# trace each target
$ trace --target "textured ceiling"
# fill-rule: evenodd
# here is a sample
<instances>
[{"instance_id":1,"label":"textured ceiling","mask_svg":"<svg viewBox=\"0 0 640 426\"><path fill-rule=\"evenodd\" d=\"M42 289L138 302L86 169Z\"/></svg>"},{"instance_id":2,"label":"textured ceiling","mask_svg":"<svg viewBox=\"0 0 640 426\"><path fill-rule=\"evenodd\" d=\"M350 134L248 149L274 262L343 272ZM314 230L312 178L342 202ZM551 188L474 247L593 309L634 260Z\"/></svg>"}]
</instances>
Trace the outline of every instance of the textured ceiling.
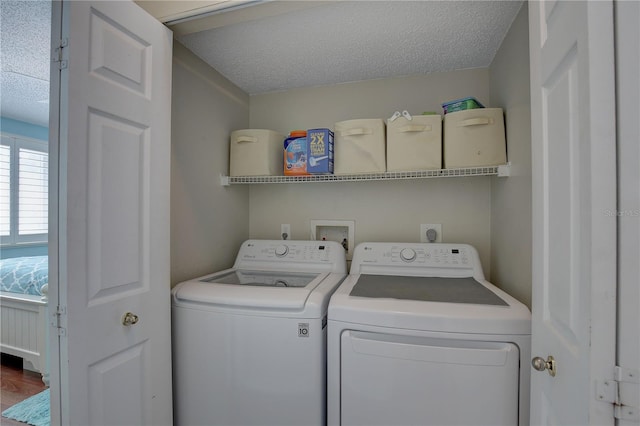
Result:
<instances>
[{"instance_id":1,"label":"textured ceiling","mask_svg":"<svg viewBox=\"0 0 640 426\"><path fill-rule=\"evenodd\" d=\"M283 90L298 87L315 86L355 81L489 66L504 37L522 4L518 1L395 1L336 1L313 8L226 26L177 37L179 41L246 92L252 94Z\"/></svg>"},{"instance_id":2,"label":"textured ceiling","mask_svg":"<svg viewBox=\"0 0 640 426\"><path fill-rule=\"evenodd\" d=\"M413 1L389 0L385 1L337 1L321 3L314 7L249 21L241 22L178 37L179 41L250 95L294 88L489 66L504 37L522 4L522 0L501 1L463 0L435 1L431 0ZM1 0L0 5L0 114L4 116L44 126L48 126L48 109L50 38L50 3L46 0L15 1Z\"/></svg>"},{"instance_id":3,"label":"textured ceiling","mask_svg":"<svg viewBox=\"0 0 640 426\"><path fill-rule=\"evenodd\" d=\"M48 112L50 52L51 5L49 1L17 1L1 0L0 8L0 115L42 126L48 126Z\"/></svg>"}]
</instances>

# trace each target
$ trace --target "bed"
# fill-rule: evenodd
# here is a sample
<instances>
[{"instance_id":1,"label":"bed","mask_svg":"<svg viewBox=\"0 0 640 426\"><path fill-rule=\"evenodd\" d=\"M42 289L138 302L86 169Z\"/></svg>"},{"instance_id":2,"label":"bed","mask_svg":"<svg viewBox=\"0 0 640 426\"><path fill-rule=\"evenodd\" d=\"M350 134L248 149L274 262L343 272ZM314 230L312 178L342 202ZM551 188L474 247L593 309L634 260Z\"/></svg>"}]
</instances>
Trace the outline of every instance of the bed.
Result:
<instances>
[{"instance_id":1,"label":"bed","mask_svg":"<svg viewBox=\"0 0 640 426\"><path fill-rule=\"evenodd\" d=\"M30 256L5 259L0 259L0 325L1 329L0 352L20 357L24 360L24 367L42 373L43 381L48 382L46 330L47 320L48 256Z\"/></svg>"}]
</instances>

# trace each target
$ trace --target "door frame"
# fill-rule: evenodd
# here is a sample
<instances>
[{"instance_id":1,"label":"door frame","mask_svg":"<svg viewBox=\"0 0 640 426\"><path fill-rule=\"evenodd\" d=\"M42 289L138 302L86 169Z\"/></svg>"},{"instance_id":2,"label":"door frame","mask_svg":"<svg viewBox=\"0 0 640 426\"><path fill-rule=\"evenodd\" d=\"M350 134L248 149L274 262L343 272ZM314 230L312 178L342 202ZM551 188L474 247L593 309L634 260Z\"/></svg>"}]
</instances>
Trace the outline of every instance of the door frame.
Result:
<instances>
[{"instance_id":1,"label":"door frame","mask_svg":"<svg viewBox=\"0 0 640 426\"><path fill-rule=\"evenodd\" d=\"M60 189L60 173L64 171L64 167L61 163L64 159L64 155L61 151L60 140L64 139L63 130L60 125L65 109L63 105L67 104L67 96L63 95L61 89L65 75L60 72L62 53L61 46L63 22L63 2L59 0L51 0L51 52L49 108L49 174L48 181L49 191L48 252L49 260L47 322L46 326L48 351L47 357L50 385L50 416L52 425L63 424L62 395L67 392L68 384L62 381L62 363L63 355L60 351L61 347L57 327L57 307L61 305L61 294L60 259L63 249L60 245L60 235L64 233L60 219L63 214L59 209L65 204L60 201L64 194Z\"/></svg>"}]
</instances>

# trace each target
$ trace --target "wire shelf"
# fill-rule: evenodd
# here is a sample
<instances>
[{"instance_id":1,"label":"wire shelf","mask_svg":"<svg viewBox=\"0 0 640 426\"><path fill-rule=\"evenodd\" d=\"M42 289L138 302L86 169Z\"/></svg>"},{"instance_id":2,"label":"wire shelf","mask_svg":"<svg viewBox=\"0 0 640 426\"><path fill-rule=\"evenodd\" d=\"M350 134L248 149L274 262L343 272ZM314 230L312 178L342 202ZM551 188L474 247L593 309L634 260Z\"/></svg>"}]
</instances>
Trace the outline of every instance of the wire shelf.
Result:
<instances>
[{"instance_id":1,"label":"wire shelf","mask_svg":"<svg viewBox=\"0 0 640 426\"><path fill-rule=\"evenodd\" d=\"M498 176L502 177L509 176L510 170L510 164L496 166L476 167L448 169L396 172L373 173L363 174L333 175L289 176L220 176L222 185L225 186L237 184L279 184L302 183L335 182L349 182L372 181L414 179L456 177L487 176Z\"/></svg>"}]
</instances>

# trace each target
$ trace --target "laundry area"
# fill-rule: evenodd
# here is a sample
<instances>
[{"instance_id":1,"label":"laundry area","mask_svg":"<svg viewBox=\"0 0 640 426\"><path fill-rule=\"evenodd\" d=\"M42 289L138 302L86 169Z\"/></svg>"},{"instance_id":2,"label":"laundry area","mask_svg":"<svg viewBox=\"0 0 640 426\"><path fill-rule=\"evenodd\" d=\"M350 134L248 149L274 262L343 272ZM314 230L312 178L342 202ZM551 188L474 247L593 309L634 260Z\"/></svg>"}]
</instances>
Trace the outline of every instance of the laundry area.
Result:
<instances>
[{"instance_id":1,"label":"laundry area","mask_svg":"<svg viewBox=\"0 0 640 426\"><path fill-rule=\"evenodd\" d=\"M534 245L539 244L533 234L532 127L529 3L515 2L290 2L285 12L246 5L191 20L175 14L173 51L171 143L171 282L173 293L174 414L179 424L196 424L218 414L222 424L516 424L529 425L531 358L543 378L555 376L556 365L549 354L531 353ZM281 366L278 359L298 352L300 342L309 342L298 327L310 318L272 295L301 290L277 288L287 281L253 272L226 281L206 280L215 272L236 269L249 244L264 244L265 265L294 263L315 274L313 262L299 262L299 257L326 248L345 250L343 275L325 295L326 309L313 317L323 331L324 376L310 376L309 386L320 391L321 417L293 408L279 417L272 397L279 392L294 406L299 382L283 376L277 381L268 377ZM412 56L414 45L430 44L415 17L429 15L442 34L428 58ZM460 146L456 132L491 127L490 134L473 139L486 145ZM273 359L274 370L254 369L254 352ZM446 26L454 20L485 23L464 31ZM574 303L562 291L550 311ZM419 149L410 137L419 132L431 132ZM553 320L574 324L574 310ZM209 342L202 334L203 323L212 331ZM345 50L330 35L349 41ZM549 249L560 259L565 246ZM349 25L370 31L344 32ZM284 51L289 62L272 60ZM361 136L367 141L366 149L357 148ZM561 260L550 266L564 272ZM207 407L207 391L216 402ZM372 59L371 47L383 54ZM326 142L319 151L312 141Z\"/></svg>"},{"instance_id":2,"label":"laundry area","mask_svg":"<svg viewBox=\"0 0 640 426\"><path fill-rule=\"evenodd\" d=\"M174 46L172 132L172 252L173 311L174 415L178 424L199 424L206 418L218 424L469 424L528 424L528 383L530 351L531 235L530 128L527 7L524 3L499 3L510 17L487 63L482 66L284 89L248 95L203 61L209 49L203 33L176 35ZM452 272L484 288L474 277L500 287L493 307L472 291L464 304L443 293L441 302L410 301L416 312L442 304L432 319L406 320L386 316L388 325L345 313L334 322L330 305L323 351L329 351L327 383L310 374L308 385L326 394L321 418L300 392L292 375L279 374L280 380L268 379L282 368L277 360L303 356L310 369L312 360L296 347L309 339L299 337L295 325L305 321L289 308L290 326L274 320L274 311L288 312L274 301L272 306L246 300L236 312L193 278L229 268L246 240L270 242L273 260L286 260L289 255L275 256L303 240L344 243L348 272L362 242L397 243L388 254L401 264L377 274L414 275L424 264L428 244L440 245L453 258L465 251L465 268L427 269L426 275ZM457 160L443 144L443 121L460 117L450 132L491 127L490 143L499 155L463 162L477 153L466 148ZM296 138L307 138L303 159L318 128L329 149L318 157L332 162L333 173L292 173L301 157ZM272 18L281 23L307 22L316 14L331 16L363 10L353 3L321 6ZM365 354L333 329L354 329L352 322L361 323L352 334L373 333L384 354ZM246 73L250 82L270 81L269 68L257 58ZM428 138L423 152L403 151L406 137L421 134ZM392 2L373 2L362 19L385 15ZM238 25L236 32L271 31L268 20ZM383 298L360 296L372 304L372 314L394 298L393 290ZM477 103L465 111L453 112L451 102L471 98ZM442 380L458 383L460 392L441 391ZM442 327L458 311L461 315L459 328ZM253 353L264 354L272 367L261 369ZM505 326L473 328L486 317ZM213 30L212 37L224 40L234 28ZM407 13L420 13L421 4L402 3ZM240 289L262 293L270 289L255 283ZM456 397L470 408L453 415ZM348 60L338 64L332 64L329 75L349 66ZM383 286L403 285L401 277L391 277ZM463 321L469 309L484 312ZM445 52L445 56L469 56L469 52ZM364 136L366 143L364 155L356 146ZM393 397L387 392L397 386L406 387ZM425 412L440 407L439 414L424 417ZM179 298L190 287L190 302ZM501 402L487 412L486 401ZM418 403L427 394L434 404ZM494 126L471 123L479 118ZM471 398L478 392L490 399ZM463 169L461 176L446 170ZM259 338L267 331L273 339Z\"/></svg>"},{"instance_id":3,"label":"laundry area","mask_svg":"<svg viewBox=\"0 0 640 426\"><path fill-rule=\"evenodd\" d=\"M478 250L485 274L524 304L530 304L530 235L531 221L529 68L528 63L528 28L526 3L496 2L494 7L511 9L511 17L495 45L495 52L484 66L470 68L319 85L251 94L243 91L181 44L181 38L197 37L200 33L182 36L175 34L172 103L172 242L171 272L173 284L233 265L237 247L247 239L281 239L282 224L290 226L289 239L310 240L313 232L311 220L354 221L354 246L365 241L421 241L421 224L440 224L442 242L461 242L473 245ZM422 116L422 112L434 112L443 117L442 103L473 96L486 107L502 108L505 122L505 149L510 167L510 177L486 176L317 182L250 184L224 184L230 173L230 149L232 132L244 129L268 129L286 137L294 130L324 128L333 130L336 123L359 119L387 121L396 111L406 111L413 116ZM347 5L336 4L280 15L276 23L310 19L327 6L339 16L343 7L356 8L358 1ZM257 58L251 66L252 81L272 80L271 74ZM362 8L378 7L377 15L394 8L390 2L371 2ZM468 51L444 52L449 57L467 57L476 43L470 43ZM236 31L245 32L252 30L251 22L242 24ZM257 32L267 32L260 25L266 18L255 22ZM356 62L342 58L342 67ZM341 74L335 64L331 76ZM286 40L289 49L297 45L291 40ZM401 2L418 5L422 2ZM233 58L234 51L225 52Z\"/></svg>"},{"instance_id":4,"label":"laundry area","mask_svg":"<svg viewBox=\"0 0 640 426\"><path fill-rule=\"evenodd\" d=\"M29 250L46 251L47 301L2 295L2 352L39 366L50 391L35 403L46 408L52 424L299 426L356 425L583 425L638 426L640 422L640 257L639 86L640 2L617 0L583 1L367 1L266 0L2 1L2 200L10 214L2 220L2 258L26 257ZM37 149L41 206L44 235L20 234L23 183L21 150ZM39 111L48 127L35 134L25 127L27 113ZM13 343L37 336L38 357ZM32 412L31 397L8 409ZM39 305L28 318L9 313ZM45 59L39 74L27 58ZM51 41L31 48L30 39L47 40ZM29 82L33 96L15 82Z\"/></svg>"}]
</instances>

